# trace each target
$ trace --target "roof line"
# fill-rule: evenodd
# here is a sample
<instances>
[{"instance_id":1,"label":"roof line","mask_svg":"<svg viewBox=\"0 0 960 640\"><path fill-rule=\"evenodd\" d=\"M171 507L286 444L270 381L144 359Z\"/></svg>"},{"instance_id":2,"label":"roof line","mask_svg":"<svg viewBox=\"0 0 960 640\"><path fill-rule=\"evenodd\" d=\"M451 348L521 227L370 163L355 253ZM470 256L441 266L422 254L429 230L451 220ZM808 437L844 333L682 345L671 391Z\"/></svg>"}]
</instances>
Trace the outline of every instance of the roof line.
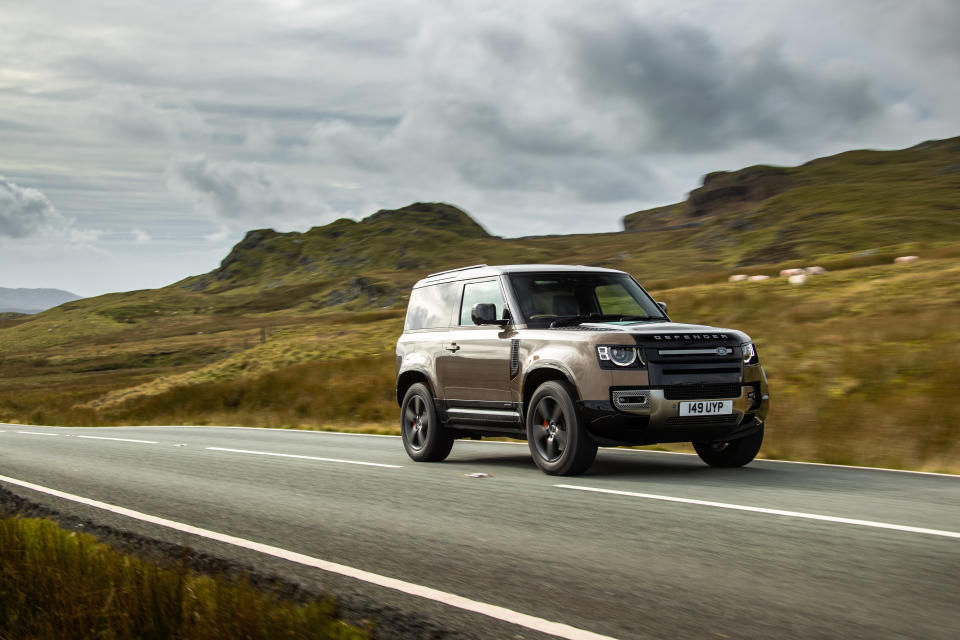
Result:
<instances>
[{"instance_id":1,"label":"roof line","mask_svg":"<svg viewBox=\"0 0 960 640\"><path fill-rule=\"evenodd\" d=\"M472 269L480 268L490 266L484 263L485 264L479 264L448 270L429 274L427 277L428 278L449 273L457 272L465 270Z\"/></svg>"}]
</instances>

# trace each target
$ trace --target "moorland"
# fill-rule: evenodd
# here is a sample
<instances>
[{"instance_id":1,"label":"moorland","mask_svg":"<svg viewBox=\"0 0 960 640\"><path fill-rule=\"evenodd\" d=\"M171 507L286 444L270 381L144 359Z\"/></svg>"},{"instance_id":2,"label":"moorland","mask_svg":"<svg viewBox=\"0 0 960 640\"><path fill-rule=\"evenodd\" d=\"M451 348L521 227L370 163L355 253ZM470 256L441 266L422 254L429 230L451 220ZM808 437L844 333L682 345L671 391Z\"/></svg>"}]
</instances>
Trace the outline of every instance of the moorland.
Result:
<instances>
[{"instance_id":1,"label":"moorland","mask_svg":"<svg viewBox=\"0 0 960 640\"><path fill-rule=\"evenodd\" d=\"M770 379L773 400L763 457L960 473L960 446L950 405L960 386L960 137L893 151L858 150L818 159L796 167L759 166L708 174L683 202L625 215L623 232L502 239L489 234L473 218L451 204L421 203L375 213L360 221L343 219L302 232L249 231L215 270L158 289L117 293L70 302L36 315L0 314L0 421L39 425L210 424L397 432L393 346L402 327L409 286L426 274L467 264L568 263L620 268L633 274L658 300L666 300L675 320L741 328L753 336ZM783 268L821 266L828 272L793 286L777 275ZM732 274L772 276L757 282L727 282ZM895 257L916 254L916 262L896 265Z\"/></svg>"}]
</instances>

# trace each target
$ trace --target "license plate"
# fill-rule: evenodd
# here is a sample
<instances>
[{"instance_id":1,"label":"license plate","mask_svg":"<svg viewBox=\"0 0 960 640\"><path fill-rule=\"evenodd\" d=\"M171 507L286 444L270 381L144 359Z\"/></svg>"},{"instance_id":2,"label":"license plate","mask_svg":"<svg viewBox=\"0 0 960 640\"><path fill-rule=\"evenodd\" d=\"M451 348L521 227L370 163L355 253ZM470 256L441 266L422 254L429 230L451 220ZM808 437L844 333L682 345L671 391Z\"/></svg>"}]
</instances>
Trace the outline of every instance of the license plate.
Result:
<instances>
[{"instance_id":1,"label":"license plate","mask_svg":"<svg viewBox=\"0 0 960 640\"><path fill-rule=\"evenodd\" d=\"M705 401L700 401L680 402L679 415L684 416L728 415L733 413L733 400L707 400Z\"/></svg>"}]
</instances>

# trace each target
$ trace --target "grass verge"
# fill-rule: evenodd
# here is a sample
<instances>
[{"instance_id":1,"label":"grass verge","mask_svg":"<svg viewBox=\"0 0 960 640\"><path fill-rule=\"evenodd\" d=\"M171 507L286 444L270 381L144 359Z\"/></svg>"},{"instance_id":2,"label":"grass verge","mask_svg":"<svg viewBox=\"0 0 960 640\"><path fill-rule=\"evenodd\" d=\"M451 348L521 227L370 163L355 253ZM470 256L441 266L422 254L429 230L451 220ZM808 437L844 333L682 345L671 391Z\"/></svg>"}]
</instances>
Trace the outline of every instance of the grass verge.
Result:
<instances>
[{"instance_id":1,"label":"grass verge","mask_svg":"<svg viewBox=\"0 0 960 640\"><path fill-rule=\"evenodd\" d=\"M70 638L217 638L274 639L325 638L349 640L370 637L367 633L335 618L333 599L296 603L262 591L240 578L216 578L192 572L184 566L164 567L115 550L86 534L65 531L49 520L30 518L1 518L0 523L0 636L7 638L63 639Z\"/></svg>"}]
</instances>

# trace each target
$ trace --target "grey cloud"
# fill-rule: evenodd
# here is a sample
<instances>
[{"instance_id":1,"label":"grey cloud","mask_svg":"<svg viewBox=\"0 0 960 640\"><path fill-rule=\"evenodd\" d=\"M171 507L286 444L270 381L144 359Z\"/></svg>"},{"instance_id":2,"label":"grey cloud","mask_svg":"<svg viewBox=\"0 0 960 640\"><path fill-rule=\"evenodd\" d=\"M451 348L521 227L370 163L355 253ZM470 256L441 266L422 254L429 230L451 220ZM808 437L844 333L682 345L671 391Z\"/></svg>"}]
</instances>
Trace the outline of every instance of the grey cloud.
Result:
<instances>
[{"instance_id":1,"label":"grey cloud","mask_svg":"<svg viewBox=\"0 0 960 640\"><path fill-rule=\"evenodd\" d=\"M209 127L203 118L193 110L185 107L163 106L143 95L140 91L128 86L105 87L90 103L89 116L100 129L137 140L163 140L174 142L184 138L206 135L209 131Z\"/></svg>"},{"instance_id":2,"label":"grey cloud","mask_svg":"<svg viewBox=\"0 0 960 640\"><path fill-rule=\"evenodd\" d=\"M19 186L0 175L0 237L4 237L17 239L62 230L70 223L62 216L43 193L35 189Z\"/></svg>"},{"instance_id":3,"label":"grey cloud","mask_svg":"<svg viewBox=\"0 0 960 640\"><path fill-rule=\"evenodd\" d=\"M703 28L680 24L649 24L637 18L613 17L602 25L564 24L573 69L585 103L598 110L611 109L619 112L625 135L634 137L643 148L687 151L722 147L751 139L782 143L810 136L821 140L880 115L884 108L867 75L832 76L829 72L807 67L801 69L786 61L775 41L743 49L721 48Z\"/></svg>"},{"instance_id":4,"label":"grey cloud","mask_svg":"<svg viewBox=\"0 0 960 640\"><path fill-rule=\"evenodd\" d=\"M212 160L204 155L174 157L168 165L168 186L175 195L190 202L198 210L221 223L242 228L251 225L257 226L283 224L326 217L329 212L320 195L280 177L269 169L257 163Z\"/></svg>"}]
</instances>

